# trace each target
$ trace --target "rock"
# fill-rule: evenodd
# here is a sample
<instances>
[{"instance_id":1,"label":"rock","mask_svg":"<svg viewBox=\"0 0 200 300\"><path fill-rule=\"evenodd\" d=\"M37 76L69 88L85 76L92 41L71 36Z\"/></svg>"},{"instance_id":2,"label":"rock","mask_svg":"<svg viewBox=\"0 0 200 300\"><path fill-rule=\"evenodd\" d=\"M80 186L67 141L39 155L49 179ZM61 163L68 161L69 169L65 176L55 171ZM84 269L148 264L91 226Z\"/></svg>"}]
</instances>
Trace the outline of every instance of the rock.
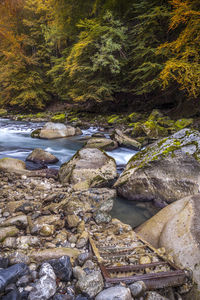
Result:
<instances>
[{"instance_id":1,"label":"rock","mask_svg":"<svg viewBox=\"0 0 200 300\"><path fill-rule=\"evenodd\" d=\"M13 237L18 235L19 231L15 226L11 226L7 227L1 227L0 230L0 242L4 241L5 239L5 238L9 237Z\"/></svg>"},{"instance_id":2,"label":"rock","mask_svg":"<svg viewBox=\"0 0 200 300\"><path fill-rule=\"evenodd\" d=\"M200 289L200 267L199 263L200 259L200 237L199 232L200 222L199 218L200 210L200 193L180 200L175 202L163 209L137 229L138 234L140 235L155 247L164 247L167 253L173 258L176 263L184 268L188 268L192 270L194 279L198 286L199 291Z\"/></svg>"},{"instance_id":3,"label":"rock","mask_svg":"<svg viewBox=\"0 0 200 300\"><path fill-rule=\"evenodd\" d=\"M11 158L4 158L0 159L0 170L3 170L9 172L20 173L18 174L29 172L26 170L26 166L25 162L22 161L17 159Z\"/></svg>"},{"instance_id":4,"label":"rock","mask_svg":"<svg viewBox=\"0 0 200 300\"><path fill-rule=\"evenodd\" d=\"M36 163L43 163L48 164L55 163L59 161L57 157L56 157L52 154L39 148L35 148L32 153L30 153L26 159L28 161L30 161Z\"/></svg>"},{"instance_id":5,"label":"rock","mask_svg":"<svg viewBox=\"0 0 200 300\"><path fill-rule=\"evenodd\" d=\"M30 171L41 170L47 169L48 168L47 165L46 165L42 163L36 163L31 161L27 161L25 162L26 164L26 169Z\"/></svg>"},{"instance_id":6,"label":"rock","mask_svg":"<svg viewBox=\"0 0 200 300\"><path fill-rule=\"evenodd\" d=\"M19 251L15 251L15 252L9 255L10 264L12 265L16 264L23 263L28 265L30 262L30 260L28 256L23 253Z\"/></svg>"},{"instance_id":7,"label":"rock","mask_svg":"<svg viewBox=\"0 0 200 300\"><path fill-rule=\"evenodd\" d=\"M55 229L54 225L50 225L44 224L39 231L40 235L45 237L52 236L54 234L55 230Z\"/></svg>"},{"instance_id":8,"label":"rock","mask_svg":"<svg viewBox=\"0 0 200 300\"><path fill-rule=\"evenodd\" d=\"M126 288L122 286L116 286L104 290L98 294L95 298L95 300L116 300L114 299L121 300L133 300L133 299L131 295L130 289Z\"/></svg>"},{"instance_id":9,"label":"rock","mask_svg":"<svg viewBox=\"0 0 200 300\"><path fill-rule=\"evenodd\" d=\"M112 158L100 150L95 148L83 149L79 150L69 162L64 163L61 167L59 171L59 177L61 182L65 184L68 183L75 184L83 181L87 181L90 187L105 187L111 185L113 181L117 176L116 164L113 158Z\"/></svg>"},{"instance_id":10,"label":"rock","mask_svg":"<svg viewBox=\"0 0 200 300\"><path fill-rule=\"evenodd\" d=\"M193 119L180 119L176 121L175 124L175 125L179 130L184 128L189 127L192 125L193 121Z\"/></svg>"},{"instance_id":11,"label":"rock","mask_svg":"<svg viewBox=\"0 0 200 300\"><path fill-rule=\"evenodd\" d=\"M9 284L17 281L18 278L28 273L28 268L26 264L20 263L21 264L16 264L6 269L1 269L0 272L0 292L4 291L5 287Z\"/></svg>"},{"instance_id":12,"label":"rock","mask_svg":"<svg viewBox=\"0 0 200 300\"><path fill-rule=\"evenodd\" d=\"M70 257L68 256L63 256L58 259L49 260L48 263L52 266L57 277L61 280L66 282L70 280L72 275L72 266L70 261Z\"/></svg>"},{"instance_id":13,"label":"rock","mask_svg":"<svg viewBox=\"0 0 200 300\"><path fill-rule=\"evenodd\" d=\"M6 219L7 220L2 223L1 222L0 227L15 226L19 228L22 228L23 229L27 227L28 223L27 216L25 215L19 215Z\"/></svg>"},{"instance_id":14,"label":"rock","mask_svg":"<svg viewBox=\"0 0 200 300\"><path fill-rule=\"evenodd\" d=\"M41 267L39 276L40 275L41 276L39 280L35 283L33 290L31 291L28 297L29 300L43 299L44 300L51 298L56 292L56 276L50 264L46 263L44 263Z\"/></svg>"},{"instance_id":15,"label":"rock","mask_svg":"<svg viewBox=\"0 0 200 300\"><path fill-rule=\"evenodd\" d=\"M81 266L91 257L91 253L87 252L86 252L79 254L78 259L77 257L79 265L81 265Z\"/></svg>"},{"instance_id":16,"label":"rock","mask_svg":"<svg viewBox=\"0 0 200 300\"><path fill-rule=\"evenodd\" d=\"M170 203L187 196L192 195L198 192L200 187L199 175L200 169L200 164L198 158L200 155L200 132L188 129L183 129L170 137L161 140L143 150L131 158L123 172L115 184L119 195L130 200L149 201L153 200L159 203Z\"/></svg>"},{"instance_id":17,"label":"rock","mask_svg":"<svg viewBox=\"0 0 200 300\"><path fill-rule=\"evenodd\" d=\"M139 260L139 263L142 264L150 264L151 262L151 261L150 257L146 255L147 256L141 256Z\"/></svg>"},{"instance_id":18,"label":"rock","mask_svg":"<svg viewBox=\"0 0 200 300\"><path fill-rule=\"evenodd\" d=\"M7 237L3 242L2 244L3 248L7 248L16 249L17 245L16 244L16 238L14 237Z\"/></svg>"},{"instance_id":19,"label":"rock","mask_svg":"<svg viewBox=\"0 0 200 300\"><path fill-rule=\"evenodd\" d=\"M5 109L0 109L0 117L8 115L7 114L7 110Z\"/></svg>"},{"instance_id":20,"label":"rock","mask_svg":"<svg viewBox=\"0 0 200 300\"><path fill-rule=\"evenodd\" d=\"M59 248L50 249L35 251L33 251L30 255L31 260L38 262L40 262L53 259L57 259L63 256L68 256L75 259L80 253L78 249L66 248L59 247Z\"/></svg>"},{"instance_id":21,"label":"rock","mask_svg":"<svg viewBox=\"0 0 200 300\"><path fill-rule=\"evenodd\" d=\"M135 282L129 286L129 288L133 297L139 297L143 295L146 290L146 286L144 282L142 281L138 281L136 282Z\"/></svg>"},{"instance_id":22,"label":"rock","mask_svg":"<svg viewBox=\"0 0 200 300\"><path fill-rule=\"evenodd\" d=\"M0 298L2 299L0 300L19 300L19 299L21 300L21 296L18 290L16 289L14 290L13 290L4 296Z\"/></svg>"},{"instance_id":23,"label":"rock","mask_svg":"<svg viewBox=\"0 0 200 300\"><path fill-rule=\"evenodd\" d=\"M96 223L98 224L105 223L109 223L111 221L111 217L108 213L99 211L96 213L95 212L94 218Z\"/></svg>"},{"instance_id":24,"label":"rock","mask_svg":"<svg viewBox=\"0 0 200 300\"><path fill-rule=\"evenodd\" d=\"M4 268L4 269L8 267L9 261L9 259L5 257L0 257L0 268Z\"/></svg>"},{"instance_id":25,"label":"rock","mask_svg":"<svg viewBox=\"0 0 200 300\"><path fill-rule=\"evenodd\" d=\"M121 130L117 129L115 129L114 136L114 140L121 146L122 146L133 149L134 150L140 150L142 146L139 142L132 138L124 134Z\"/></svg>"},{"instance_id":26,"label":"rock","mask_svg":"<svg viewBox=\"0 0 200 300\"><path fill-rule=\"evenodd\" d=\"M84 277L80 277L77 283L76 284L77 289L81 291L83 293L85 293L91 297L95 297L103 288L104 284L101 272L97 271L95 271L89 274L85 274L85 276Z\"/></svg>"},{"instance_id":27,"label":"rock","mask_svg":"<svg viewBox=\"0 0 200 300\"><path fill-rule=\"evenodd\" d=\"M111 151L117 148L118 148L118 144L117 142L110 139L104 138L94 137L90 139L89 139L85 146L85 148L96 148L107 151Z\"/></svg>"},{"instance_id":28,"label":"rock","mask_svg":"<svg viewBox=\"0 0 200 300\"><path fill-rule=\"evenodd\" d=\"M156 292L147 292L145 299L146 300L170 300L167 298L162 296Z\"/></svg>"},{"instance_id":29,"label":"rock","mask_svg":"<svg viewBox=\"0 0 200 300\"><path fill-rule=\"evenodd\" d=\"M85 245L86 247L86 245L88 241L89 235L88 237L88 233L87 231L83 231L78 240L76 244L76 247L79 248L83 248Z\"/></svg>"},{"instance_id":30,"label":"rock","mask_svg":"<svg viewBox=\"0 0 200 300\"><path fill-rule=\"evenodd\" d=\"M29 226L30 226L31 233L34 234L39 233L44 236L49 236L53 234L55 228L58 229L62 229L64 225L64 220L61 220L60 215L58 214L56 215L50 215L38 217L34 222L30 222Z\"/></svg>"},{"instance_id":31,"label":"rock","mask_svg":"<svg viewBox=\"0 0 200 300\"><path fill-rule=\"evenodd\" d=\"M30 236L32 235L28 236L21 236L17 238L16 243L18 249L28 249L30 247L35 247L40 246L40 239L38 237L34 236Z\"/></svg>"},{"instance_id":32,"label":"rock","mask_svg":"<svg viewBox=\"0 0 200 300\"><path fill-rule=\"evenodd\" d=\"M76 215L72 214L74 215L67 215L67 217L66 217L68 225L70 228L77 227L77 226L80 222L80 218Z\"/></svg>"},{"instance_id":33,"label":"rock","mask_svg":"<svg viewBox=\"0 0 200 300\"><path fill-rule=\"evenodd\" d=\"M39 133L39 137L45 139L52 139L68 137L77 135L81 134L81 133L80 129L71 126L67 126L61 123L55 123L49 122L45 124L43 128L42 127Z\"/></svg>"}]
</instances>

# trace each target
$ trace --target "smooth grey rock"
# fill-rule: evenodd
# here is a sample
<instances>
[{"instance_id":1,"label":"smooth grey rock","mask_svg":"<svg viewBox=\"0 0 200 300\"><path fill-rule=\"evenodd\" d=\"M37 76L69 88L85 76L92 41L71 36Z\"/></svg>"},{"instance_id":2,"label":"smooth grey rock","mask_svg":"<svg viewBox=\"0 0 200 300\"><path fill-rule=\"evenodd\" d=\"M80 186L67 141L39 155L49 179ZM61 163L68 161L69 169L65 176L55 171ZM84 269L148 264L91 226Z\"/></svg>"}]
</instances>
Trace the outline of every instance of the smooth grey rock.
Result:
<instances>
[{"instance_id":1,"label":"smooth grey rock","mask_svg":"<svg viewBox=\"0 0 200 300\"><path fill-rule=\"evenodd\" d=\"M26 159L28 161L30 161L36 163L44 163L48 164L55 163L59 161L57 157L56 157L52 154L42 149L38 148L37 148L33 150L34 151L30 153Z\"/></svg>"},{"instance_id":2,"label":"smooth grey rock","mask_svg":"<svg viewBox=\"0 0 200 300\"><path fill-rule=\"evenodd\" d=\"M131 293L129 289L121 286L115 286L102 291L96 296L95 300L133 300Z\"/></svg>"},{"instance_id":3,"label":"smooth grey rock","mask_svg":"<svg viewBox=\"0 0 200 300\"><path fill-rule=\"evenodd\" d=\"M78 128L73 127L71 126L67 126L61 123L57 123L49 122L45 124L44 127L40 129L39 136L40 138L49 139L63 138L77 135L82 134L82 131Z\"/></svg>"}]
</instances>

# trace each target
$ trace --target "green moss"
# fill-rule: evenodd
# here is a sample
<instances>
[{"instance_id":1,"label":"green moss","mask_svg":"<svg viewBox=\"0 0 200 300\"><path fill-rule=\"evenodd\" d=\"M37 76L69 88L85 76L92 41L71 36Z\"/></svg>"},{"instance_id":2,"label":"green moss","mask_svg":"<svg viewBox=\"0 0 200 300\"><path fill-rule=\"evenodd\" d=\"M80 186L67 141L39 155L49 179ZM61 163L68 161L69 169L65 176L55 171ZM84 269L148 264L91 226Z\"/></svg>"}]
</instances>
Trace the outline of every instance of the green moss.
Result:
<instances>
[{"instance_id":1,"label":"green moss","mask_svg":"<svg viewBox=\"0 0 200 300\"><path fill-rule=\"evenodd\" d=\"M141 114L136 112L131 113L130 115L128 115L127 119L129 120L127 121L135 122L139 121L141 118Z\"/></svg>"},{"instance_id":2,"label":"green moss","mask_svg":"<svg viewBox=\"0 0 200 300\"><path fill-rule=\"evenodd\" d=\"M0 116L6 116L7 114L7 110L5 109L0 109Z\"/></svg>"},{"instance_id":3,"label":"green moss","mask_svg":"<svg viewBox=\"0 0 200 300\"><path fill-rule=\"evenodd\" d=\"M108 124L112 124L116 123L119 118L119 116L113 115L110 117L109 116L107 120Z\"/></svg>"},{"instance_id":4,"label":"green moss","mask_svg":"<svg viewBox=\"0 0 200 300\"><path fill-rule=\"evenodd\" d=\"M148 121L154 121L159 120L157 119L163 117L163 114L158 110L154 109L151 113L148 118Z\"/></svg>"},{"instance_id":5,"label":"green moss","mask_svg":"<svg viewBox=\"0 0 200 300\"><path fill-rule=\"evenodd\" d=\"M52 122L61 122L61 123L66 121L66 116L63 112L62 114L58 114L54 115L51 119Z\"/></svg>"},{"instance_id":6,"label":"green moss","mask_svg":"<svg viewBox=\"0 0 200 300\"><path fill-rule=\"evenodd\" d=\"M193 119L180 119L175 122L175 127L176 125L177 129L181 129L191 126L193 123Z\"/></svg>"}]
</instances>

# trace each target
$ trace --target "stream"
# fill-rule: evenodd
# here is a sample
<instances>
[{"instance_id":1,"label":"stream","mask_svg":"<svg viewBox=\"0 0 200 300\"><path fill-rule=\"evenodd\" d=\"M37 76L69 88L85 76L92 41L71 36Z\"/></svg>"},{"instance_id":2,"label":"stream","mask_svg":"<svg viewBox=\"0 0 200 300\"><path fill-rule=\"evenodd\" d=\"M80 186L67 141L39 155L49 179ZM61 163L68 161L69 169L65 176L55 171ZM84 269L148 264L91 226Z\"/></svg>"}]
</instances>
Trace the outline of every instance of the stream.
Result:
<instances>
[{"instance_id":1,"label":"stream","mask_svg":"<svg viewBox=\"0 0 200 300\"><path fill-rule=\"evenodd\" d=\"M98 128L92 127L86 130L82 130L84 135L74 137L51 140L39 139L35 139L31 138L30 133L35 129L42 127L45 123L23 122L0 118L0 158L9 157L20 159L25 161L26 157L36 148L41 148L55 155L60 161L50 167L58 169L61 164L69 160L84 144L87 137L98 131ZM136 227L154 215L158 210L150 203L132 202L118 197L115 201L111 216L119 219L124 222L129 224L133 227ZM136 151L122 147L120 147L112 151L106 152L115 159L119 173L122 167L126 164L133 155L137 153Z\"/></svg>"}]
</instances>

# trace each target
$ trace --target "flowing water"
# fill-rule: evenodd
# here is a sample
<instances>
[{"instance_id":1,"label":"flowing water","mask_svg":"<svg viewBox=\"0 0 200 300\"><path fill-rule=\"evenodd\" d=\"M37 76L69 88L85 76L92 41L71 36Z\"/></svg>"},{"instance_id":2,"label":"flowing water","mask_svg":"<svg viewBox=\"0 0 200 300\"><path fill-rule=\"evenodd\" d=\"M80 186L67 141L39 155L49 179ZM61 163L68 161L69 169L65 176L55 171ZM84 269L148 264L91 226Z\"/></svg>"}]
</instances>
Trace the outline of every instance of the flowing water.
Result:
<instances>
[{"instance_id":1,"label":"flowing water","mask_svg":"<svg viewBox=\"0 0 200 300\"><path fill-rule=\"evenodd\" d=\"M42 127L43 123L23 122L0 118L0 158L9 157L25 160L28 155L36 148L41 148L55 155L60 161L50 167L57 168L63 163L69 160L84 144L87 137L98 131L98 129L93 127L83 131L83 135L74 137L58 139L54 140L36 139L31 138L30 133L35 129ZM156 213L156 209L149 204L143 203L131 202L124 199L118 198L115 202L113 207L112 216L120 219L126 223L128 223L134 227L142 223ZM136 151L121 147L120 147L112 151L106 152L115 159L119 170L121 169L136 152Z\"/></svg>"}]
</instances>

